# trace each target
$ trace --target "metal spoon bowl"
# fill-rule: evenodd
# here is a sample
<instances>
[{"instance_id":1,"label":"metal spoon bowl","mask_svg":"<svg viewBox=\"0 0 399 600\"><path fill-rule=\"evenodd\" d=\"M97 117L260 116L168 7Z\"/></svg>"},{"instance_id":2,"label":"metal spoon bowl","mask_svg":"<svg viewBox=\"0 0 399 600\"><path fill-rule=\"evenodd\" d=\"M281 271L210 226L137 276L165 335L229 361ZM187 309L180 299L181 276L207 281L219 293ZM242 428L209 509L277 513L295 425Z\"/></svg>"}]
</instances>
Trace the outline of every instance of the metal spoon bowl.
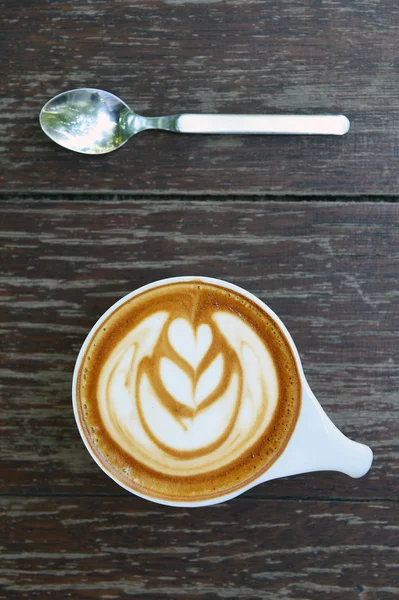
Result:
<instances>
[{"instance_id":1,"label":"metal spoon bowl","mask_svg":"<svg viewBox=\"0 0 399 600\"><path fill-rule=\"evenodd\" d=\"M85 154L104 154L119 148L134 135L147 129L160 129L180 133L254 134L319 134L344 135L349 129L349 120L343 115L233 115L187 114L157 117L145 117L137 114L124 102L112 93L93 88L80 88L60 93L45 104L41 110L39 118L42 129L53 141L68 149Z\"/></svg>"}]
</instances>

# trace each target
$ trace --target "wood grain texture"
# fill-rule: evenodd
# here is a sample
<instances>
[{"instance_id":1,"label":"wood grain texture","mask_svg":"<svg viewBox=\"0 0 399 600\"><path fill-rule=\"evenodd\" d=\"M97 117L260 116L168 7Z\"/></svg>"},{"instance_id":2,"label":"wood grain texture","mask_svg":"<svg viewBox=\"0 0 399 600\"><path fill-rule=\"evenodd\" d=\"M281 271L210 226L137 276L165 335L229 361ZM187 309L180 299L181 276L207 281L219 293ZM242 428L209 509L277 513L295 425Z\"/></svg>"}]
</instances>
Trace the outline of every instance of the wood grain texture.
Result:
<instances>
[{"instance_id":1,"label":"wood grain texture","mask_svg":"<svg viewBox=\"0 0 399 600\"><path fill-rule=\"evenodd\" d=\"M2 272L0 280L1 324L1 414L3 434L0 439L0 462L3 494L126 494L97 468L81 443L71 409L71 377L78 350L91 326L109 306L129 291L151 281L171 276L192 274L214 276L237 283L259 296L282 318L296 341L310 385L332 419L349 437L370 444L375 454L375 464L366 479L353 480L342 474L319 473L272 482L251 490L247 495L265 498L392 498L398 496L398 396L399 380L397 334L399 326L397 273L399 249L399 204L305 202L193 201L145 199L61 198L11 198L3 202L0 226L0 245L2 249Z\"/></svg>"},{"instance_id":2,"label":"wood grain texture","mask_svg":"<svg viewBox=\"0 0 399 600\"><path fill-rule=\"evenodd\" d=\"M296 193L397 194L399 187L397 163L399 124L397 49L399 34L399 10L397 0L337 0L333 2L290 0L277 4L271 0L251 0L217 1L167 0L64 2L60 0L21 0L17 3L0 1L2 20L0 42L3 59L0 64L2 95L0 102L0 190L129 191L133 192ZM344 137L213 136L177 135L155 132L139 135L118 152L97 158L78 155L56 146L43 135L38 124L39 109L50 97L66 89L85 86L101 87L117 94L143 114L164 114L180 112L295 112L304 113L344 112L353 121L350 133Z\"/></svg>"},{"instance_id":3,"label":"wood grain texture","mask_svg":"<svg viewBox=\"0 0 399 600\"><path fill-rule=\"evenodd\" d=\"M72 598L76 600L94 598L98 599L133 598L137 600L213 600L217 599L248 600L393 600L399 596L399 549L397 543L399 524L397 503L378 503L251 500L242 498L230 503L204 509L187 510L153 506L136 498L80 499L4 498L0 500L2 557L0 573L0 598L15 599Z\"/></svg>"}]
</instances>

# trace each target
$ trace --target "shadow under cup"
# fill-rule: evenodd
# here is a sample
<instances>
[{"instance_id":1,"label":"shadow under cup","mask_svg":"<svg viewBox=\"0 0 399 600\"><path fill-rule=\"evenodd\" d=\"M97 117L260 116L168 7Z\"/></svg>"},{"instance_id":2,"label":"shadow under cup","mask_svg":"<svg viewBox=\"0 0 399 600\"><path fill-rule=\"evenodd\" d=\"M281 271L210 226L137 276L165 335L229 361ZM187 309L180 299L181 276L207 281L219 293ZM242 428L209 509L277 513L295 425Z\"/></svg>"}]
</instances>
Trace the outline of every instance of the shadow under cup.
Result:
<instances>
[{"instance_id":1,"label":"shadow under cup","mask_svg":"<svg viewBox=\"0 0 399 600\"><path fill-rule=\"evenodd\" d=\"M155 282L127 295L110 308L96 323L84 342L76 363L73 381L73 406L78 427L86 447L99 466L122 487L140 496L160 503L181 506L198 506L220 502L238 495L255 484L284 451L295 428L301 406L302 386L297 352L288 332L277 316L252 294L234 285L215 279L199 277L180 277Z\"/></svg>"}]
</instances>

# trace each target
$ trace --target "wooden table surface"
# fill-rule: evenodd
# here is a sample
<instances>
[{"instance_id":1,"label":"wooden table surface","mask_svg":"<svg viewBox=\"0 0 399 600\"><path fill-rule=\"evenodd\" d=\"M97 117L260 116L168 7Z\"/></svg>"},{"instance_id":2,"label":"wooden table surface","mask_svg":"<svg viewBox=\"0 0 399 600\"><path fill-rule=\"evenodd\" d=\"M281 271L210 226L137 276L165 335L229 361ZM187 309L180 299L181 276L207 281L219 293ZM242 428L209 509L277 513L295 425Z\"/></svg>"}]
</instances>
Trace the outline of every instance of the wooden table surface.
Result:
<instances>
[{"instance_id":1,"label":"wooden table surface","mask_svg":"<svg viewBox=\"0 0 399 600\"><path fill-rule=\"evenodd\" d=\"M399 121L398 69L399 12L396 0L315 2L252 0L217 1L167 0L18 1L0 2L1 28L0 167L0 599L273 600L393 600L399 597L399 372L398 353L399 185L397 169ZM331 418L347 436L370 445L376 458L368 475L356 481L340 473L321 472L271 481L227 503L204 509L175 509L140 500L113 483L93 462L79 437L71 407L71 377L78 350L91 326L108 307L127 292L156 279L185 274L207 275L228 280L252 291L274 309L294 336L310 386ZM138 136L118 152L97 158L70 153L49 141L38 127L38 112L45 101L62 90L86 85L112 90L145 114L184 111L233 112L344 112L353 121L350 133L343 137L183 136L152 132Z\"/></svg>"},{"instance_id":2,"label":"wooden table surface","mask_svg":"<svg viewBox=\"0 0 399 600\"><path fill-rule=\"evenodd\" d=\"M332 1L212 0L93 0L87 1L41 0L0 1L2 47L0 117L0 188L22 191L131 191L162 193L265 193L392 194L398 192L399 80L398 60L399 6L397 0L336 0ZM353 123L350 134L344 137L240 136L203 136L150 132L139 135L118 152L96 158L77 156L54 145L38 128L38 114L42 105L54 95L68 89L87 86L98 87L114 92L139 112L148 115L173 114L181 112L294 113L345 113Z\"/></svg>"}]
</instances>

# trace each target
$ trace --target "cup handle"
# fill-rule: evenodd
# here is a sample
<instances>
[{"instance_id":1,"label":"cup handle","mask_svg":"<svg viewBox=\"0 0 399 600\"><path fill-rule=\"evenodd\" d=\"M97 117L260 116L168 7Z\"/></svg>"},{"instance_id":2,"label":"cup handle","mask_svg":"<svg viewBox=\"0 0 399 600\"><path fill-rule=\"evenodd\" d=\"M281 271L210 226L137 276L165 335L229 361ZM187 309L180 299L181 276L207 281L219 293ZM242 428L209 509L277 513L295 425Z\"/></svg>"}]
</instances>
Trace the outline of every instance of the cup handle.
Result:
<instances>
[{"instance_id":1,"label":"cup handle","mask_svg":"<svg viewBox=\"0 0 399 600\"><path fill-rule=\"evenodd\" d=\"M368 446L351 440L344 435L332 422L326 414L312 392L305 379L303 385L302 403L299 417L291 438L283 452L273 465L265 472L264 476L260 478L262 482L281 477L302 473L318 471L336 471L344 473L353 478L360 478L368 472L372 464L373 454Z\"/></svg>"}]
</instances>

